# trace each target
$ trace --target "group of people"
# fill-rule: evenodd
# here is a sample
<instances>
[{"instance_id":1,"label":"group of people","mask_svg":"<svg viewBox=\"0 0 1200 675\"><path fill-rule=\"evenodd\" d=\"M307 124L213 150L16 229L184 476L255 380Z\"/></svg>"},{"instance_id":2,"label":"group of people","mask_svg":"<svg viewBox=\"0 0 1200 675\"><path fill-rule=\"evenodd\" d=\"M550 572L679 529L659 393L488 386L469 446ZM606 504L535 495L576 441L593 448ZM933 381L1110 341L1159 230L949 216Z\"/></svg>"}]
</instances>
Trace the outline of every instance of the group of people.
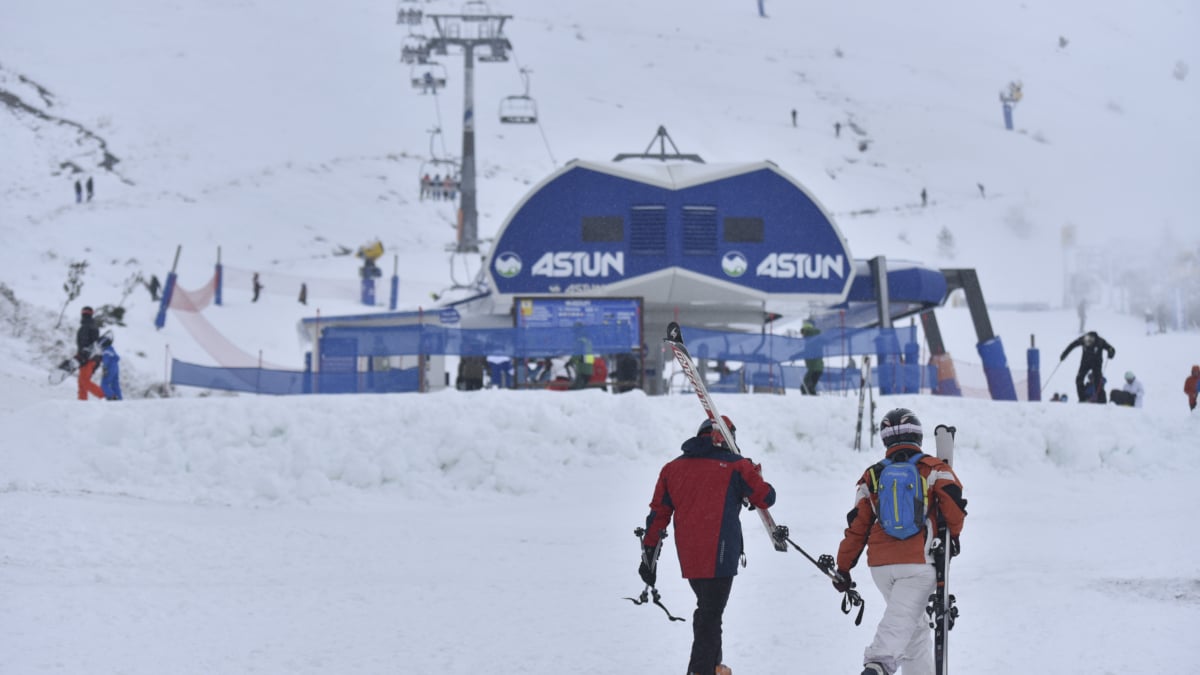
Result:
<instances>
[{"instance_id":1,"label":"group of people","mask_svg":"<svg viewBox=\"0 0 1200 675\"><path fill-rule=\"evenodd\" d=\"M430 198L436 200L455 200L460 185L448 174L444 179L440 174L436 175L431 178L427 173L421 177L421 199Z\"/></svg>"},{"instance_id":2,"label":"group of people","mask_svg":"<svg viewBox=\"0 0 1200 675\"><path fill-rule=\"evenodd\" d=\"M92 201L94 194L94 185L92 177L89 176L83 184L77 178L74 183L74 191L76 204L84 202L85 189L86 191L86 201Z\"/></svg>"},{"instance_id":3,"label":"group of people","mask_svg":"<svg viewBox=\"0 0 1200 675\"><path fill-rule=\"evenodd\" d=\"M1106 403L1110 401L1118 405L1143 408L1146 395L1144 385L1132 370L1124 372L1124 384L1106 393L1106 379L1103 374L1105 353L1109 359L1115 358L1115 348L1095 331L1089 331L1067 345L1060 356L1060 364L1077 347L1083 349L1075 382L1079 402ZM1188 396L1189 409L1194 410L1200 385L1200 366L1194 365L1184 384L1184 393ZM1051 401L1069 401L1066 394L1055 394Z\"/></svg>"},{"instance_id":4,"label":"group of people","mask_svg":"<svg viewBox=\"0 0 1200 675\"><path fill-rule=\"evenodd\" d=\"M935 589L934 544L939 527L947 527L951 556L958 555L967 506L962 485L949 464L922 452L923 430L919 417L909 409L899 408L889 411L880 422L880 434L885 446L885 458L867 469L855 483L855 506L850 510L836 558L835 589L844 593L855 587L850 574L865 550L873 579L887 604L873 639L864 652L862 675L890 675L903 668L905 673L933 674L934 656L926 612L927 601ZM666 464L659 473L646 522L639 576L651 588L657 583L657 555L672 519L680 570L696 596L688 675L728 675L732 672L722 661L722 618L739 566L745 562L739 512L744 503L762 510L776 504L776 490L763 478L760 465L732 451L710 419L705 419L694 436L683 442L680 456ZM902 532L883 527L889 490L880 490L882 472L887 465L907 463L920 476L919 503L908 529ZM736 425L726 416L724 423L736 441Z\"/></svg>"},{"instance_id":5,"label":"group of people","mask_svg":"<svg viewBox=\"0 0 1200 675\"><path fill-rule=\"evenodd\" d=\"M113 346L113 334L109 331L102 333L95 319L93 307L86 306L81 309L80 325L76 334L76 342L77 350L73 358L77 364L78 386L78 399L85 401L91 396L108 401L123 400L120 386L119 357ZM101 370L101 380L99 386L93 381L95 370L99 366Z\"/></svg>"}]
</instances>

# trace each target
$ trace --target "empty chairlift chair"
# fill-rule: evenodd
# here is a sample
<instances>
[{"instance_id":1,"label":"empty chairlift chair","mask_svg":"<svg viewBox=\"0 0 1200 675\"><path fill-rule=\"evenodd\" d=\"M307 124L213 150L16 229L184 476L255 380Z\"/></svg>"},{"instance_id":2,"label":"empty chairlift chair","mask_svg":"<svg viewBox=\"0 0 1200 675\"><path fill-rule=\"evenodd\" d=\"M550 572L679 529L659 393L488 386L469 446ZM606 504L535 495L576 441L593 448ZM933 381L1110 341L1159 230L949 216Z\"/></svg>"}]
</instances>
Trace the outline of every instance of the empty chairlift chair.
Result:
<instances>
[{"instance_id":1,"label":"empty chairlift chair","mask_svg":"<svg viewBox=\"0 0 1200 675\"><path fill-rule=\"evenodd\" d=\"M513 124L532 124L537 122L537 107L536 102L533 98L523 95L509 96L500 101L499 118L502 123Z\"/></svg>"},{"instance_id":2,"label":"empty chairlift chair","mask_svg":"<svg viewBox=\"0 0 1200 675\"><path fill-rule=\"evenodd\" d=\"M499 110L499 118L502 123L511 124L533 124L538 122L538 114L536 101L529 94L529 70L522 68L520 74L524 83L524 93L520 95L508 96L501 100Z\"/></svg>"}]
</instances>

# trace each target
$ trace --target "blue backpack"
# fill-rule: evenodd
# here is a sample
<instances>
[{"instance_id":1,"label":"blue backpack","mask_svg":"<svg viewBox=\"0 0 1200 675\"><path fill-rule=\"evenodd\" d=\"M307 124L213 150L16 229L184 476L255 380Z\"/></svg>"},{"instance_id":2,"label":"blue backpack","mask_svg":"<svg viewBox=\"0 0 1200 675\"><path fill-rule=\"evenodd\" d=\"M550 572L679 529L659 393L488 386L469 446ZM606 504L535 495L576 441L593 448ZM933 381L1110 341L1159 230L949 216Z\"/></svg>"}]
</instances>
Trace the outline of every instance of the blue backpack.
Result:
<instances>
[{"instance_id":1,"label":"blue backpack","mask_svg":"<svg viewBox=\"0 0 1200 675\"><path fill-rule=\"evenodd\" d=\"M878 497L878 518L883 531L896 539L906 539L922 531L925 525L928 495L926 479L918 472L917 463L925 455L919 452L899 463L886 458L879 463L883 470L871 472L875 484L871 487Z\"/></svg>"}]
</instances>

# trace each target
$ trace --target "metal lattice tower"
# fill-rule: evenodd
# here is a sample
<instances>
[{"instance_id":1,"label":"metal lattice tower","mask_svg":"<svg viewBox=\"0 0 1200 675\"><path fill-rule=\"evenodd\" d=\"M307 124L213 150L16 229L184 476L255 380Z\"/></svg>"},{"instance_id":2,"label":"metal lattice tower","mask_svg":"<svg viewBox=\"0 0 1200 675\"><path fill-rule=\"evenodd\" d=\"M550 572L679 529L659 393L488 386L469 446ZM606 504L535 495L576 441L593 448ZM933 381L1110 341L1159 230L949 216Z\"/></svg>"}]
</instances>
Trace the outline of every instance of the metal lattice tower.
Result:
<instances>
[{"instance_id":1,"label":"metal lattice tower","mask_svg":"<svg viewBox=\"0 0 1200 675\"><path fill-rule=\"evenodd\" d=\"M466 3L463 14L425 14L435 25L437 36L428 40L428 50L434 54L446 54L449 47L462 48L464 56L464 97L461 178L460 226L456 251L461 252L479 252L475 148L474 70L476 48L483 48L478 60L486 62L506 62L512 46L503 33L503 25L512 15L490 14L483 3L476 1Z\"/></svg>"}]
</instances>

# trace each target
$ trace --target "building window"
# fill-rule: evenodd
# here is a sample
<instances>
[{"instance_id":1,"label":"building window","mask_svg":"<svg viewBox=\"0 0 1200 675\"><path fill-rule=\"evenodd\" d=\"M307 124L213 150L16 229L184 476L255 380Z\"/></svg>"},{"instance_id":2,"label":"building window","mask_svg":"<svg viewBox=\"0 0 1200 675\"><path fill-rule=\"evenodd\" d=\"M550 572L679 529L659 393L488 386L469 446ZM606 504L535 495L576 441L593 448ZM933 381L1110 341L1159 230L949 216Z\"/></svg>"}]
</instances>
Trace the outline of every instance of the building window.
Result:
<instances>
[{"instance_id":1,"label":"building window","mask_svg":"<svg viewBox=\"0 0 1200 675\"><path fill-rule=\"evenodd\" d=\"M729 243L762 243L764 239L764 222L762 218L754 217L726 217L724 221L724 242Z\"/></svg>"},{"instance_id":2,"label":"building window","mask_svg":"<svg viewBox=\"0 0 1200 675\"><path fill-rule=\"evenodd\" d=\"M622 242L624 238L624 219L620 216L584 216L582 220L582 241L587 242Z\"/></svg>"},{"instance_id":3,"label":"building window","mask_svg":"<svg viewBox=\"0 0 1200 675\"><path fill-rule=\"evenodd\" d=\"M714 256L717 252L717 221L716 208L711 206L684 206L682 213L682 254L693 256Z\"/></svg>"},{"instance_id":4,"label":"building window","mask_svg":"<svg viewBox=\"0 0 1200 675\"><path fill-rule=\"evenodd\" d=\"M634 255L665 255L667 250L667 226L666 207L662 205L640 205L633 207L631 212L630 253Z\"/></svg>"}]
</instances>

